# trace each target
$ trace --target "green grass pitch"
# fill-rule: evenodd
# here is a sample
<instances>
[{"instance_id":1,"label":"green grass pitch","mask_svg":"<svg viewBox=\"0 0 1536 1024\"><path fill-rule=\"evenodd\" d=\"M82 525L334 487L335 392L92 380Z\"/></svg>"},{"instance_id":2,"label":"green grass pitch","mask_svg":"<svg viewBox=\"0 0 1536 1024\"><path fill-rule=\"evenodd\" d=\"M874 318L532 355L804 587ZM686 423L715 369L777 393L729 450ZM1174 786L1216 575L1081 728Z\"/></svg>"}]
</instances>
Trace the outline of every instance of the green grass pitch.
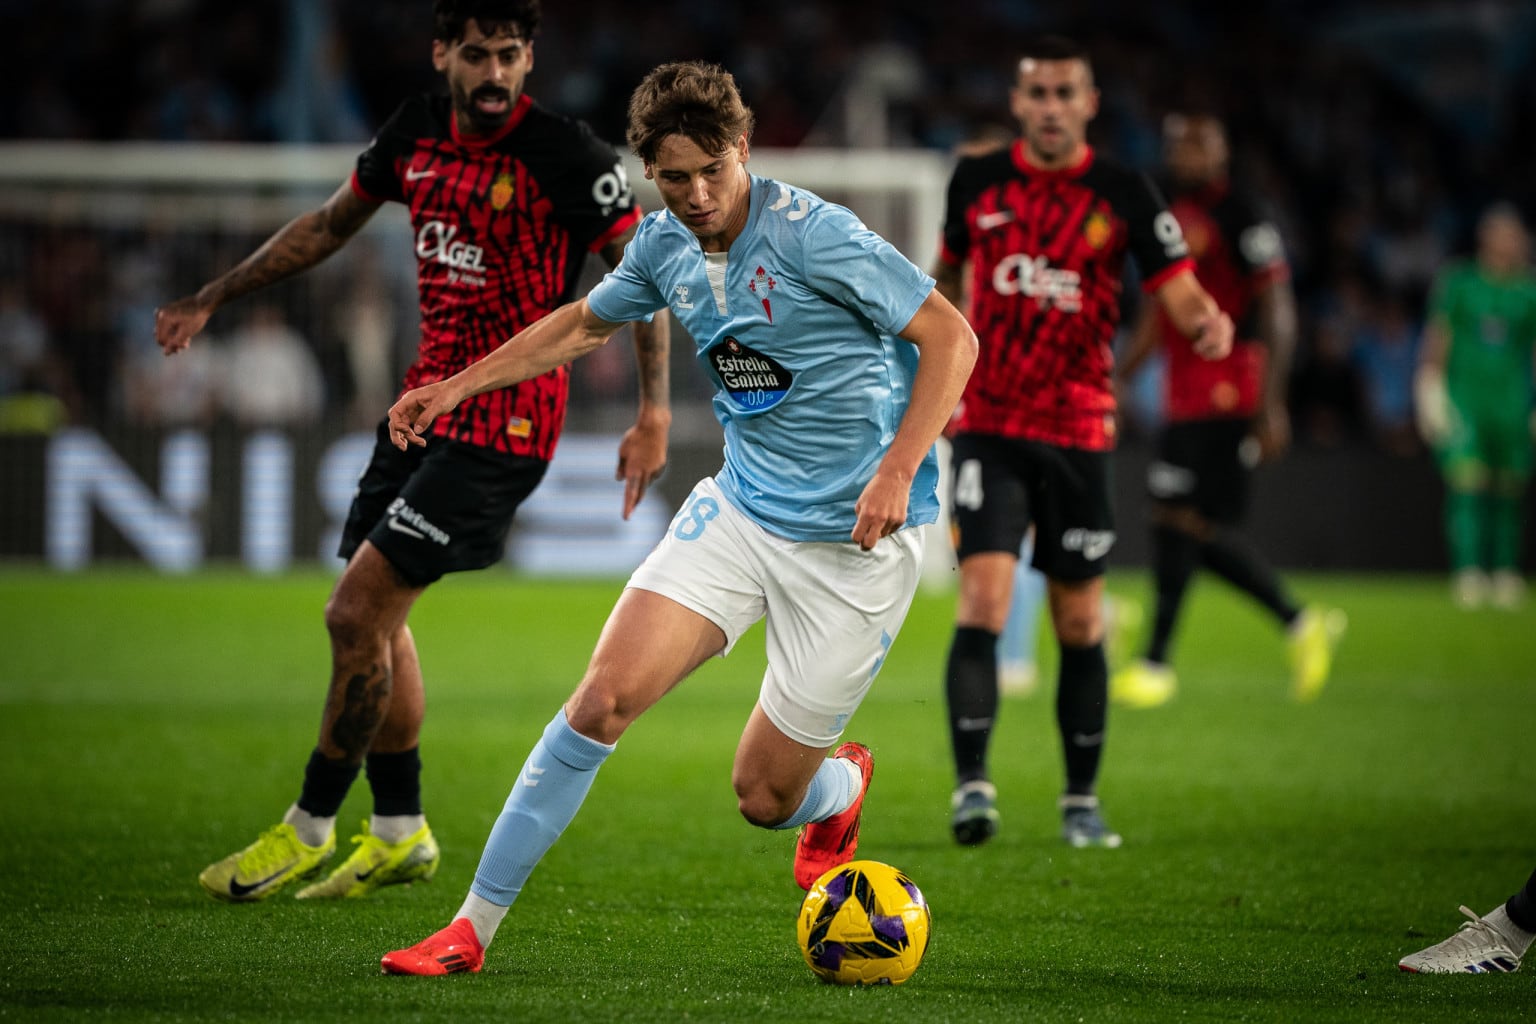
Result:
<instances>
[{"instance_id":1,"label":"green grass pitch","mask_svg":"<svg viewBox=\"0 0 1536 1024\"><path fill-rule=\"evenodd\" d=\"M205 897L194 880L203 865L247 843L292 801L317 725L328 655L320 616L330 579L320 573L269 579L213 573L178 579L127 571L64 577L14 569L0 575L0 952L0 1020L698 1021L1408 1021L1533 1019L1536 974L1442 977L1399 975L1396 959L1455 930L1460 902L1484 912L1510 895L1536 866L1536 616L1453 610L1440 579L1313 576L1293 581L1304 595L1347 608L1351 623L1330 688L1310 707L1287 701L1282 641L1271 624L1214 582L1197 586L1177 643L1182 693L1165 709L1113 713L1101 786L1107 817L1126 837L1120 851L1070 851L1056 839L1059 760L1050 692L1005 700L993 755L1003 829L989 846L961 850L948 839L949 765L941 683L953 597L921 594L849 736L869 743L878 759L859 852L908 870L932 903L936 927L924 967L900 989L842 990L817 983L795 950L791 836L750 828L735 813L729 765L763 670L760 630L680 687L624 737L574 824L546 858L501 930L483 974L424 980L380 976L378 956L444 925L467 889L484 839L527 750L578 677L620 582L553 582L479 573L433 587L412 618L430 690L423 745L427 812L445 851L438 879L343 905L302 904L284 895L262 904L227 907ZM370 810L360 784L341 813L341 845ZM1146 601L1144 576L1115 575L1112 590Z\"/></svg>"}]
</instances>

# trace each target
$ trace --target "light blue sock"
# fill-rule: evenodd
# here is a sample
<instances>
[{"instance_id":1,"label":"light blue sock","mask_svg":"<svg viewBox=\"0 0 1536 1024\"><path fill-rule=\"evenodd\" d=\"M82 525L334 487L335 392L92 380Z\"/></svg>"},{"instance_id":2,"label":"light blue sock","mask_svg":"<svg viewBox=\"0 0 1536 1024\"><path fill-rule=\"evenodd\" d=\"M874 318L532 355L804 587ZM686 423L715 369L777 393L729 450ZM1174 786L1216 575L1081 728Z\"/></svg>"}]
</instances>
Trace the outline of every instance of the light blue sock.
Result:
<instances>
[{"instance_id":1,"label":"light blue sock","mask_svg":"<svg viewBox=\"0 0 1536 1024\"><path fill-rule=\"evenodd\" d=\"M514 901L535 866L572 820L594 781L597 769L615 748L580 735L569 726L563 708L550 723L529 756L491 832L470 891L488 902L505 907Z\"/></svg>"},{"instance_id":2,"label":"light blue sock","mask_svg":"<svg viewBox=\"0 0 1536 1024\"><path fill-rule=\"evenodd\" d=\"M788 819L770 828L781 830L796 828L809 822L821 821L848 808L856 797L862 784L862 773L854 762L845 758L826 758L811 780L805 797L798 809Z\"/></svg>"}]
</instances>

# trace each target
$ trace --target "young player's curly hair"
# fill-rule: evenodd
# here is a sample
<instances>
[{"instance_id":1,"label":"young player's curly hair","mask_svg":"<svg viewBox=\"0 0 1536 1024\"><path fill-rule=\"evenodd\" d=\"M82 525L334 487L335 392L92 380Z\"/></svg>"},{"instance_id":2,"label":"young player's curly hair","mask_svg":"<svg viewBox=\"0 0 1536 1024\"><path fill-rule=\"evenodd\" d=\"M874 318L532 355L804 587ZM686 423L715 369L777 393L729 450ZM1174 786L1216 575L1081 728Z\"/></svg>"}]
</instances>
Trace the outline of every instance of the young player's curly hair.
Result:
<instances>
[{"instance_id":1,"label":"young player's curly hair","mask_svg":"<svg viewBox=\"0 0 1536 1024\"><path fill-rule=\"evenodd\" d=\"M531 41L538 28L541 17L540 0L434 0L434 39L452 43L463 39L467 22L473 19L484 33L491 34L499 29L515 27L520 38Z\"/></svg>"},{"instance_id":2,"label":"young player's curly hair","mask_svg":"<svg viewBox=\"0 0 1536 1024\"><path fill-rule=\"evenodd\" d=\"M635 90L630 100L627 140L633 152L645 163L654 163L660 142L670 135L683 135L707 154L722 154L742 136L750 138L755 117L742 100L732 75L720 66L702 62L676 62L662 65L650 72Z\"/></svg>"}]
</instances>

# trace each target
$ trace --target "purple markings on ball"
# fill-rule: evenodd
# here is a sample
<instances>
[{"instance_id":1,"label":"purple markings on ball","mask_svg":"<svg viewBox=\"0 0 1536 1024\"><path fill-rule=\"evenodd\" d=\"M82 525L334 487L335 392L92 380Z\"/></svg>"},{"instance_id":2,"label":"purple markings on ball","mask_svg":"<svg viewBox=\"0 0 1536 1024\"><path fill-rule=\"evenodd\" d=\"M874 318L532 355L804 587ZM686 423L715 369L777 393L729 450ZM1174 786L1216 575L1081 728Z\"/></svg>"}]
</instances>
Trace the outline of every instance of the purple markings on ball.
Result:
<instances>
[{"instance_id":1,"label":"purple markings on ball","mask_svg":"<svg viewBox=\"0 0 1536 1024\"><path fill-rule=\"evenodd\" d=\"M844 944L836 942L828 942L819 944L811 950L812 960L815 965L824 969L835 971L839 969L846 951Z\"/></svg>"}]
</instances>

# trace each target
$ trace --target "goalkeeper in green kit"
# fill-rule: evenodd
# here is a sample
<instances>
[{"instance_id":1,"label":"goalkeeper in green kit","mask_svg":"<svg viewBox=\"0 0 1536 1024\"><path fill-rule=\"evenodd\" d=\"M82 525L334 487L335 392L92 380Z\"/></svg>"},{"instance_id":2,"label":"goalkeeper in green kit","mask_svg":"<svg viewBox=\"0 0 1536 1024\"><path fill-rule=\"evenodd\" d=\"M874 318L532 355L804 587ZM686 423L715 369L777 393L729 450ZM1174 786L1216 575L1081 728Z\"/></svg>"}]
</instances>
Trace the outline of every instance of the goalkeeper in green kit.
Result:
<instances>
[{"instance_id":1,"label":"goalkeeper in green kit","mask_svg":"<svg viewBox=\"0 0 1536 1024\"><path fill-rule=\"evenodd\" d=\"M1415 407L1420 431L1434 451L1447 487L1445 520L1453 578L1453 596L1462 607L1475 607L1490 599L1498 607L1513 608L1522 602L1525 587L1519 570L1523 498L1532 469L1536 416L1533 412L1533 350L1536 346L1536 280L1530 269L1530 237L1515 207L1499 204L1485 213L1478 224L1476 263L1457 263L1443 271L1435 285L1415 381Z\"/></svg>"}]
</instances>

